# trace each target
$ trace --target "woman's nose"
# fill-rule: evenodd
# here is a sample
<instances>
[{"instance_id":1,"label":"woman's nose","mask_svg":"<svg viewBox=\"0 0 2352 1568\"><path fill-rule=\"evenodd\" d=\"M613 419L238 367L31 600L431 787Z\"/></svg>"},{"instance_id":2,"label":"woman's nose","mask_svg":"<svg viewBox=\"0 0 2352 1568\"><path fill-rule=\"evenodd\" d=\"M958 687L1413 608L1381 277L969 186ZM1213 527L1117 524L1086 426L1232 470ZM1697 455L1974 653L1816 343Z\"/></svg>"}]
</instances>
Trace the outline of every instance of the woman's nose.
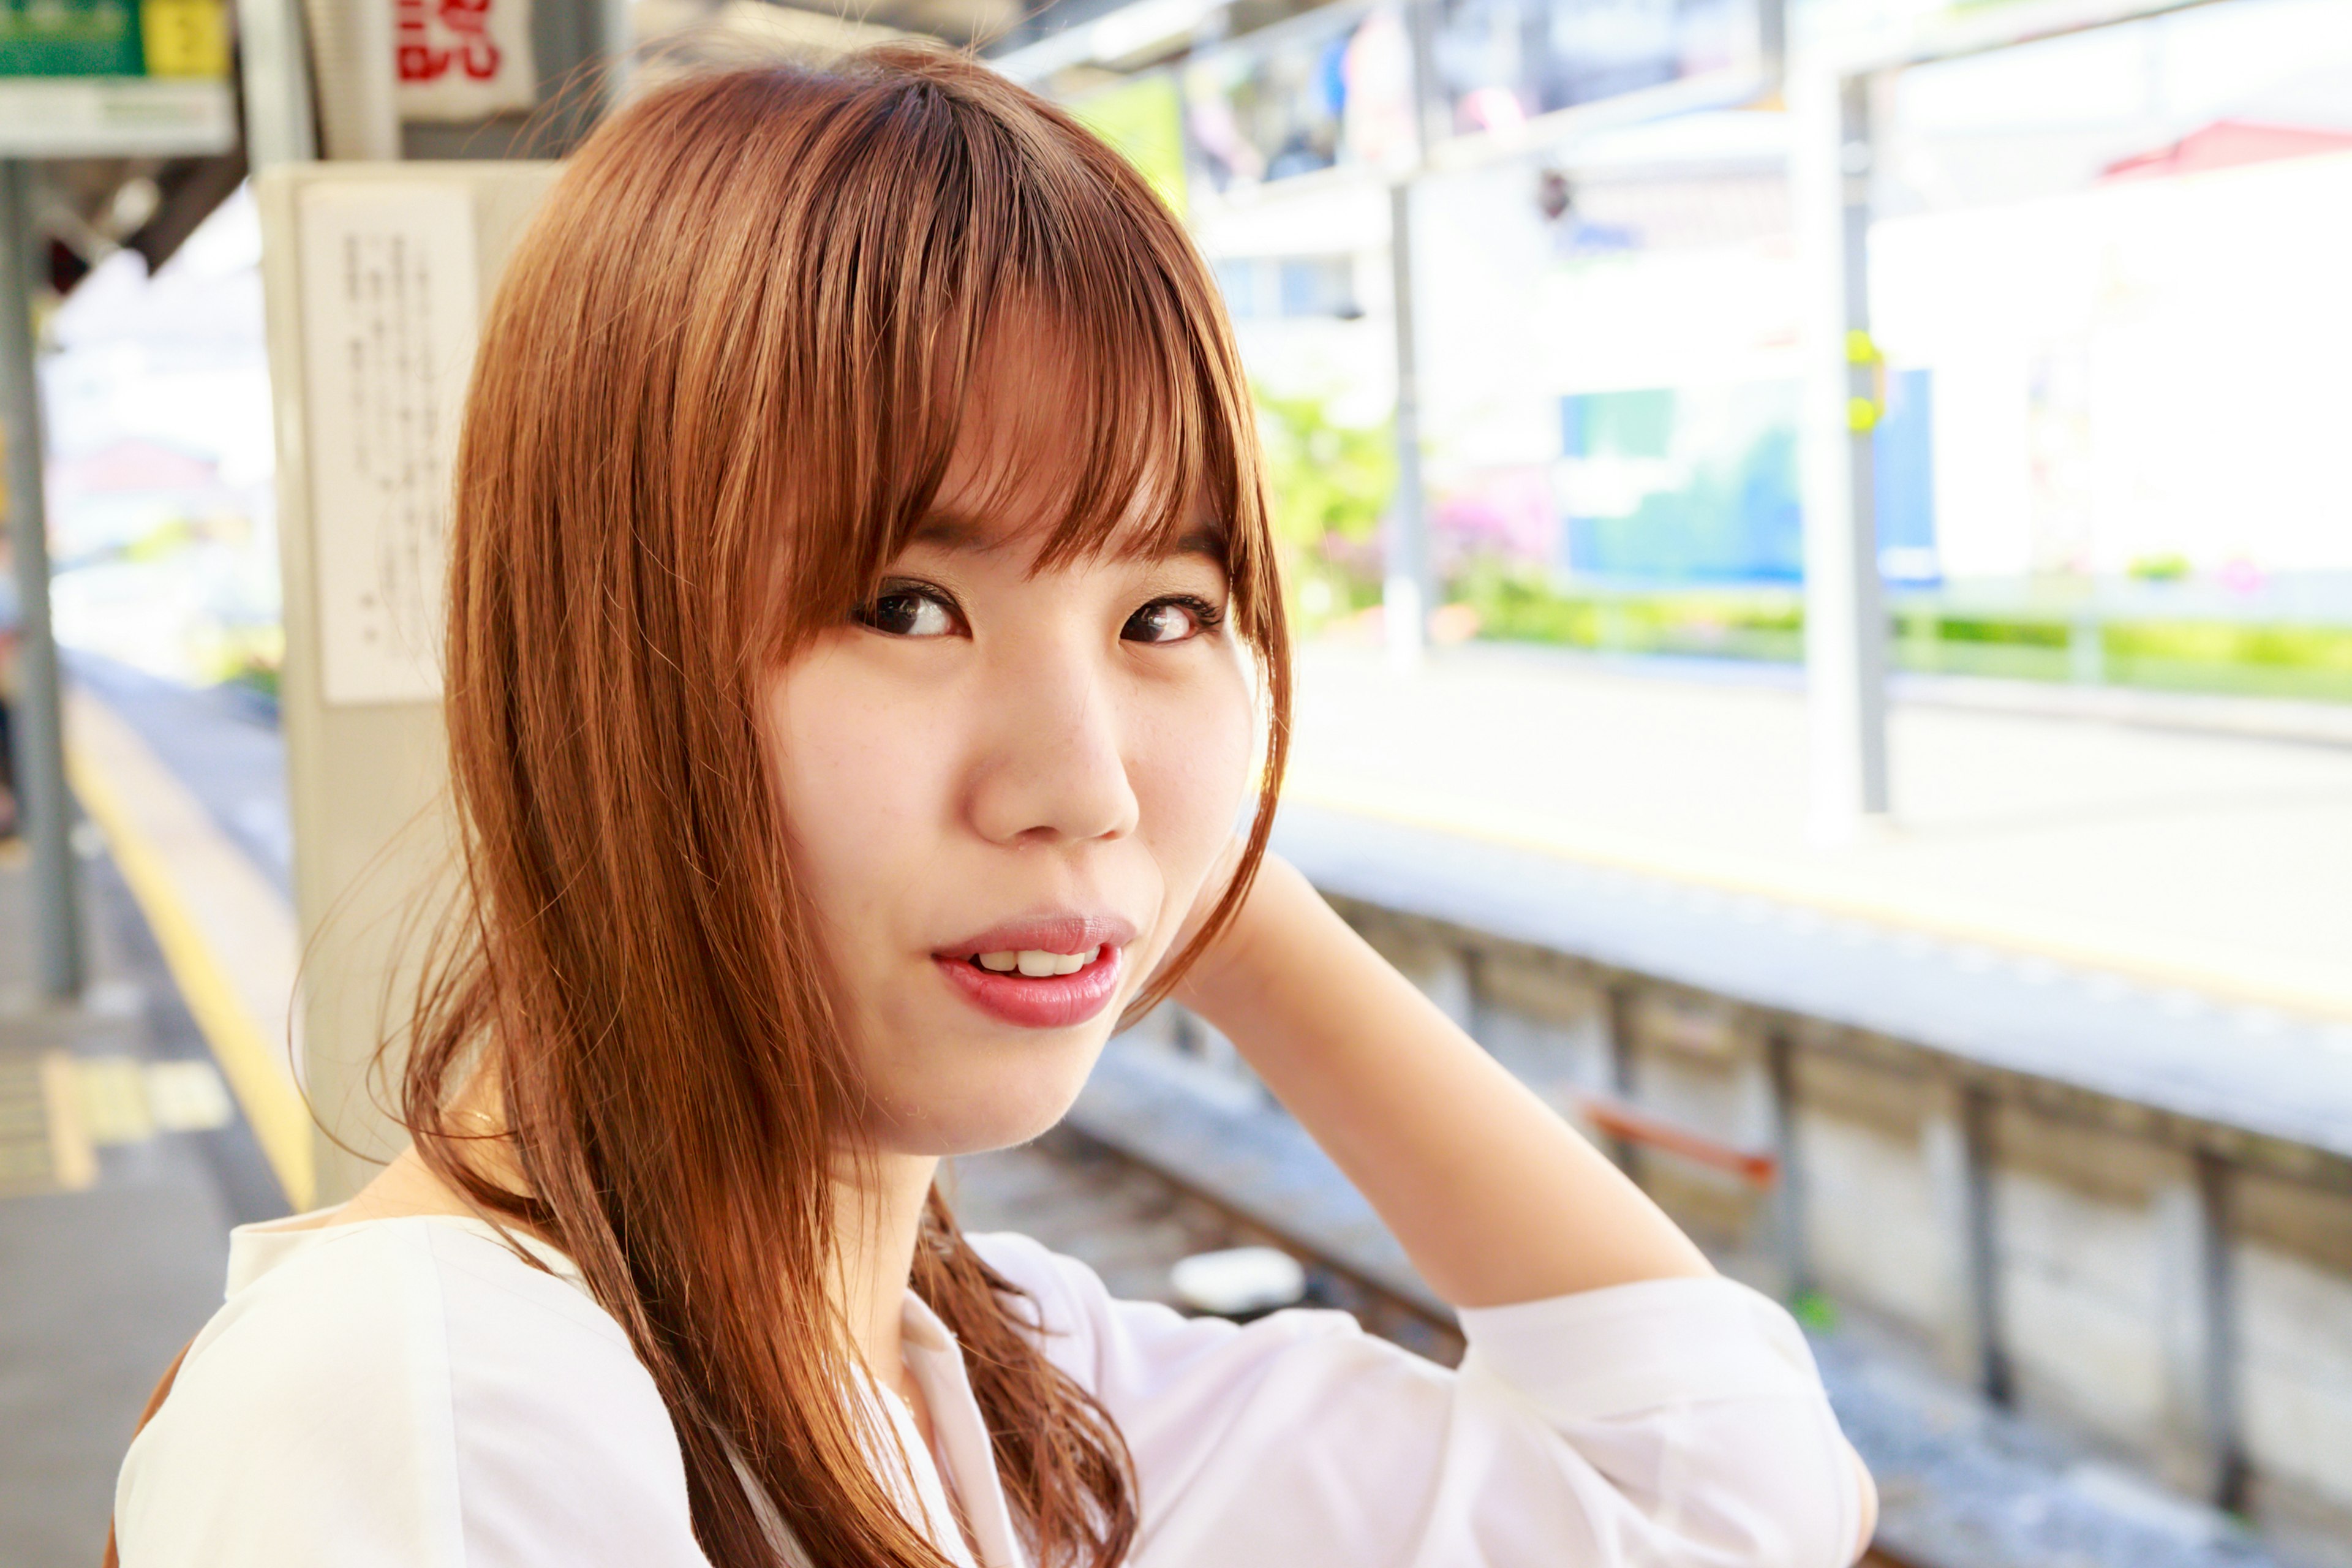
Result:
<instances>
[{"instance_id":1,"label":"woman's nose","mask_svg":"<svg viewBox=\"0 0 2352 1568\"><path fill-rule=\"evenodd\" d=\"M1062 657L1023 660L1000 669L986 698L970 806L975 828L991 842L1076 842L1124 836L1136 828L1139 809L1126 764L1124 724L1111 680L1081 658Z\"/></svg>"}]
</instances>

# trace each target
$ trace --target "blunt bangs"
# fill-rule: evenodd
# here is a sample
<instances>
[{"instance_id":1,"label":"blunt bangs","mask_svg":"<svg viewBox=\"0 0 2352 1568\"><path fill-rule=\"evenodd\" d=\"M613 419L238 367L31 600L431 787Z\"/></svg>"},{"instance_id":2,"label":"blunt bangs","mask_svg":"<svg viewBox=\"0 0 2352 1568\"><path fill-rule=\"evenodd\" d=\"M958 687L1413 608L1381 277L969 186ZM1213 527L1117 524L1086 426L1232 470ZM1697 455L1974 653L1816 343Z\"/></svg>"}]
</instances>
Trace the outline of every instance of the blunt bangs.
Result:
<instances>
[{"instance_id":1,"label":"blunt bangs","mask_svg":"<svg viewBox=\"0 0 2352 1568\"><path fill-rule=\"evenodd\" d=\"M1042 528L1040 569L1105 552L1173 553L1204 531L1217 540L1233 591L1235 627L1264 654L1278 637L1279 601L1247 384L1213 283L1173 216L1124 159L1056 110L988 72L929 48L893 45L833 67L830 92L811 92L808 72L784 67L720 78L703 90L766 98L722 197L751 216L746 242L766 258L732 336L775 364L773 422L757 433L777 455L766 484L785 530L781 652L847 612L928 520L961 443L985 452L982 504L992 521ZM1008 419L985 395L1007 374L1049 377L1049 419ZM789 180L798 210L784 210L777 184Z\"/></svg>"}]
</instances>

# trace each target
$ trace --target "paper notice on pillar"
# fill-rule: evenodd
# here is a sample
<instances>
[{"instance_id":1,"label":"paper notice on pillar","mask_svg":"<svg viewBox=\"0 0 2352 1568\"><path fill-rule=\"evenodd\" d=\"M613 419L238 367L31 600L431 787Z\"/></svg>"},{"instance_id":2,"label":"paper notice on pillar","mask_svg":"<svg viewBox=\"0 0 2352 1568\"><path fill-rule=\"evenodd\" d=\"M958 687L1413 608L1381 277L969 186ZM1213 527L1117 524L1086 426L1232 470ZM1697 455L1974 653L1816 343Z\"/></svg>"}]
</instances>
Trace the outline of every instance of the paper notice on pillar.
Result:
<instances>
[{"instance_id":1,"label":"paper notice on pillar","mask_svg":"<svg viewBox=\"0 0 2352 1568\"><path fill-rule=\"evenodd\" d=\"M437 700L440 693L448 494L457 425L478 330L477 268L471 195L463 185L377 182L314 184L300 193L299 223L306 411L323 700L338 705Z\"/></svg>"},{"instance_id":2,"label":"paper notice on pillar","mask_svg":"<svg viewBox=\"0 0 2352 1568\"><path fill-rule=\"evenodd\" d=\"M530 0L396 0L397 112L404 121L469 122L505 112L528 112L537 106L537 81L531 48Z\"/></svg>"}]
</instances>

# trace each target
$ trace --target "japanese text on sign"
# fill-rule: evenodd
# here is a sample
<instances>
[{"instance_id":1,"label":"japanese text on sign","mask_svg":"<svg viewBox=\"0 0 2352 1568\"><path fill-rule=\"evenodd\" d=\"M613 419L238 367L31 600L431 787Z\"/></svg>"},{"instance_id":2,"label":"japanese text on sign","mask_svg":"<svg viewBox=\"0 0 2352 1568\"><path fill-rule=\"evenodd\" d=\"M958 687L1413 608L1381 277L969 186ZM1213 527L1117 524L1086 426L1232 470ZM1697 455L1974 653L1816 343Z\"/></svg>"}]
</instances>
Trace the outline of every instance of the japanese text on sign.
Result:
<instances>
[{"instance_id":1,"label":"japanese text on sign","mask_svg":"<svg viewBox=\"0 0 2352 1568\"><path fill-rule=\"evenodd\" d=\"M302 193L299 218L305 383L324 699L332 704L431 700L439 694L438 652L443 625L446 501L457 416L475 344L478 300L471 195L463 185L358 183L316 185Z\"/></svg>"},{"instance_id":2,"label":"japanese text on sign","mask_svg":"<svg viewBox=\"0 0 2352 1568\"><path fill-rule=\"evenodd\" d=\"M414 121L470 121L502 112L531 110L536 100L528 0L395 0L399 109L403 119Z\"/></svg>"}]
</instances>

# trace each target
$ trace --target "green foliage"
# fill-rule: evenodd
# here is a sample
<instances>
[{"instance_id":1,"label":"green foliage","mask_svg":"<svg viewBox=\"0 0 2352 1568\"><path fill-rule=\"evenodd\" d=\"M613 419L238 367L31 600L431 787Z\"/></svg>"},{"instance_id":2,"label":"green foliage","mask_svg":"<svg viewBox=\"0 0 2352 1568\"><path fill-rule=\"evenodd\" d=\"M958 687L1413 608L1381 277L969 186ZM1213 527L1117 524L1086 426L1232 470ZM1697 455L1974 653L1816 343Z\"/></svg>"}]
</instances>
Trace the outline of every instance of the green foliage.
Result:
<instances>
[{"instance_id":1,"label":"green foliage","mask_svg":"<svg viewBox=\"0 0 2352 1568\"><path fill-rule=\"evenodd\" d=\"M2246 623L2186 622L2116 623L2105 630L2107 652L2116 657L2195 660L2352 673L2352 627Z\"/></svg>"},{"instance_id":2,"label":"green foliage","mask_svg":"<svg viewBox=\"0 0 2352 1568\"><path fill-rule=\"evenodd\" d=\"M1256 395L1276 532L1286 543L1302 552L1321 552L1331 536L1358 546L1371 542L1390 507L1397 482L1392 426L1351 426L1333 423L1322 398L1274 396L1260 388Z\"/></svg>"},{"instance_id":3,"label":"green foliage","mask_svg":"<svg viewBox=\"0 0 2352 1568\"><path fill-rule=\"evenodd\" d=\"M1132 163L1180 221L1186 216L1188 205L1180 93L1173 75L1161 74L1132 79L1081 99L1068 106L1075 118Z\"/></svg>"},{"instance_id":4,"label":"green foliage","mask_svg":"<svg viewBox=\"0 0 2352 1568\"><path fill-rule=\"evenodd\" d=\"M1458 581L1454 598L1478 610L1482 637L1584 647L1599 647L1601 629L1598 607L1592 600L1555 594L1529 575L1480 567Z\"/></svg>"},{"instance_id":5,"label":"green foliage","mask_svg":"<svg viewBox=\"0 0 2352 1568\"><path fill-rule=\"evenodd\" d=\"M162 522L121 547L120 556L126 561L147 563L168 560L205 536L193 519L174 518Z\"/></svg>"},{"instance_id":6,"label":"green foliage","mask_svg":"<svg viewBox=\"0 0 2352 1568\"><path fill-rule=\"evenodd\" d=\"M1793 662L1802 658L1802 599L1794 590L1706 588L1608 593L1561 585L1538 569L1475 561L1455 576L1448 597L1478 612L1480 637L1625 652ZM2352 626L2219 621L2132 620L2109 622L2099 631L2105 679L2116 685L2352 702ZM1914 602L1894 612L1892 650L1899 668L2006 679L2065 681L2074 678L2072 618L2057 613L1942 615L1932 604Z\"/></svg>"},{"instance_id":7,"label":"green foliage","mask_svg":"<svg viewBox=\"0 0 2352 1568\"><path fill-rule=\"evenodd\" d=\"M1455 578L1451 597L1478 611L1481 637L1541 642L1622 652L1696 655L1769 660L1796 658L1801 650L1801 607L1794 593L1782 590L1705 590L1648 594L1563 593L1538 570L1484 561L1473 563Z\"/></svg>"},{"instance_id":8,"label":"green foliage","mask_svg":"<svg viewBox=\"0 0 2352 1568\"><path fill-rule=\"evenodd\" d=\"M247 688L275 700L280 696L280 671L276 664L252 658L235 666L223 683Z\"/></svg>"},{"instance_id":9,"label":"green foliage","mask_svg":"<svg viewBox=\"0 0 2352 1568\"><path fill-rule=\"evenodd\" d=\"M2191 574L2191 565L2187 557L2177 553L2164 553L2137 558L2128 564L2127 574L2137 580L2164 582L2186 580Z\"/></svg>"},{"instance_id":10,"label":"green foliage","mask_svg":"<svg viewBox=\"0 0 2352 1568\"><path fill-rule=\"evenodd\" d=\"M1800 1291L1790 1304L1791 1313L1801 1326L1816 1332L1827 1333L1834 1331L1838 1325L1838 1314L1834 1303L1816 1291Z\"/></svg>"},{"instance_id":11,"label":"green foliage","mask_svg":"<svg viewBox=\"0 0 2352 1568\"><path fill-rule=\"evenodd\" d=\"M2063 648L2068 646L2072 630L2068 623L2053 620L1974 616L1939 616L1932 619L1938 641Z\"/></svg>"}]
</instances>

